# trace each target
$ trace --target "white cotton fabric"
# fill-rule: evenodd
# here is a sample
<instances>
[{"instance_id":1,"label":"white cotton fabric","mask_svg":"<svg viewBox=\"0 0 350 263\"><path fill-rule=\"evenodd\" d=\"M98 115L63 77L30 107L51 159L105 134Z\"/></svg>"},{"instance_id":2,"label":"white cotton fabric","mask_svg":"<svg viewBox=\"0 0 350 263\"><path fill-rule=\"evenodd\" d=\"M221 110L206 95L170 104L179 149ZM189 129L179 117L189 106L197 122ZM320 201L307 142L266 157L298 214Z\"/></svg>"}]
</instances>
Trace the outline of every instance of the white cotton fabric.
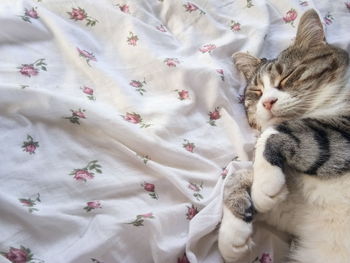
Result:
<instances>
[{"instance_id":1,"label":"white cotton fabric","mask_svg":"<svg viewBox=\"0 0 350 263\"><path fill-rule=\"evenodd\" d=\"M325 17L329 11L334 18L332 24L326 26L328 41L344 48L349 48L350 37L348 33L350 14L343 2L309 1L306 7L295 1L280 0L252 1L253 6L248 9L246 0L195 0L191 2L170 0L44 0L38 1L0 0L0 143L0 252L7 253L10 248L28 247L33 255L33 262L66 263L100 262L147 263L179 262L185 252L190 263L223 263L217 248L217 227L221 218L224 167L229 175L241 167L250 167L255 140L255 132L248 126L243 106L239 101L245 86L244 80L233 67L231 56L236 51L248 51L252 54L272 58L292 42L300 15L309 8L314 7ZM275 262L280 262L286 247L281 238L265 227L258 227L255 240L257 246L246 261L250 263L263 253L269 253ZM83 181L74 178L74 174L95 159L100 166L101 174L94 171L94 177ZM30 77L20 72L22 65L28 65L43 58L47 71L40 68L37 74ZM98 20L94 26L86 26L87 20L73 20L68 13L77 7L83 8L90 18ZM293 7L299 14L293 25L283 22L283 16ZM23 20L24 10L34 8L40 18L30 18L30 22ZM140 215L149 214L153 217L144 218L143 227L130 224ZM32 208L24 204L19 199L35 199L39 192L40 198ZM140 115L142 122L134 123L126 120L127 113ZM134 80L143 82L143 96L130 83ZM72 113L80 111L86 118L78 118L79 124L71 122ZM186 215L192 206L200 211L190 221ZM221 117L214 120L215 126L210 125L210 116L217 108ZM29 136L39 145L34 148L24 148ZM212 51L203 53L199 50L209 43L216 46ZM145 190L145 183L153 185L157 199L151 198L152 191ZM83 87L92 89L95 100L90 100ZM240 22L240 30L235 32L230 28L233 22ZM189 98L180 100L178 92L187 90ZM189 13L185 6L194 3L199 8ZM88 212L85 208L88 202L100 205ZM135 47L128 42L128 38L134 35L138 37ZM190 183L203 186L197 191L191 190ZM78 49L91 56L89 61L78 53ZM167 58L174 58L175 67L167 65ZM190 151L183 146L188 142L196 146ZM121 5L129 5L129 14L121 10ZM0 262L10 262L1 255ZM162 25L166 32L156 29ZM142 124L151 125L141 129Z\"/></svg>"}]
</instances>

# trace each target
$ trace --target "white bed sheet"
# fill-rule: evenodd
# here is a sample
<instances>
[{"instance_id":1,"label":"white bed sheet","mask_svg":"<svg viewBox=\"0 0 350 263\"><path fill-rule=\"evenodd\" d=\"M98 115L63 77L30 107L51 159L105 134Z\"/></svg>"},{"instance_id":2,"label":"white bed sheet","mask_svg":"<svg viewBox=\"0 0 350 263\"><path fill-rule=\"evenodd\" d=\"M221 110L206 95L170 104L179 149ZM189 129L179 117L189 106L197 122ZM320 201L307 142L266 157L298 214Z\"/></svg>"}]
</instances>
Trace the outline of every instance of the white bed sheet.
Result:
<instances>
[{"instance_id":1,"label":"white bed sheet","mask_svg":"<svg viewBox=\"0 0 350 263\"><path fill-rule=\"evenodd\" d=\"M38 1L0 0L0 125L1 157L0 174L0 262L26 262L67 263L100 262L109 263L222 262L217 246L217 229L221 216L224 177L242 167L249 166L255 140L254 132L248 126L241 100L244 87L244 80L232 66L231 55L238 51L246 51L259 56L273 57L292 42L300 15L309 8L315 7L324 18L329 41L349 50L350 3L321 1L195 0L191 1L169 0L44 0ZM286 246L278 236L263 228L258 228L255 239L257 246L245 262L265 263L279 262Z\"/></svg>"}]
</instances>

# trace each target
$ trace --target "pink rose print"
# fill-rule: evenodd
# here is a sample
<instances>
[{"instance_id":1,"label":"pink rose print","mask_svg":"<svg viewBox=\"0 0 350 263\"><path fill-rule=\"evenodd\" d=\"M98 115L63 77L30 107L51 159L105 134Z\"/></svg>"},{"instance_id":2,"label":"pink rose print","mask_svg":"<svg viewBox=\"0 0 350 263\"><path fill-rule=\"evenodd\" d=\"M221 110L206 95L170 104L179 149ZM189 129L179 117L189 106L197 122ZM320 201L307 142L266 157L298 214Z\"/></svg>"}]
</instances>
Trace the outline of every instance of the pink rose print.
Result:
<instances>
[{"instance_id":1,"label":"pink rose print","mask_svg":"<svg viewBox=\"0 0 350 263\"><path fill-rule=\"evenodd\" d=\"M259 260L260 263L273 263L271 256L267 253L263 253Z\"/></svg>"},{"instance_id":2,"label":"pink rose print","mask_svg":"<svg viewBox=\"0 0 350 263\"><path fill-rule=\"evenodd\" d=\"M87 202L85 208L84 206L84 210L86 210L86 212L89 212L93 210L98 208L102 208L100 201L89 201L91 202Z\"/></svg>"},{"instance_id":3,"label":"pink rose print","mask_svg":"<svg viewBox=\"0 0 350 263\"><path fill-rule=\"evenodd\" d=\"M221 118L220 112L219 111L219 107L216 107L214 111L213 112L209 112L209 119L208 123L212 126L216 126L216 125L215 121Z\"/></svg>"},{"instance_id":4,"label":"pink rose print","mask_svg":"<svg viewBox=\"0 0 350 263\"><path fill-rule=\"evenodd\" d=\"M90 161L85 167L72 170L69 174L70 175L76 180L79 181L87 182L87 180L90 180L94 178L95 173L102 173L101 166L96 159L92 161Z\"/></svg>"},{"instance_id":5,"label":"pink rose print","mask_svg":"<svg viewBox=\"0 0 350 263\"><path fill-rule=\"evenodd\" d=\"M137 215L135 220L129 223L125 223L127 224L131 224L137 227L140 226L144 226L143 224L146 218L147 219L153 219L154 217L153 213L146 213L148 214Z\"/></svg>"},{"instance_id":6,"label":"pink rose print","mask_svg":"<svg viewBox=\"0 0 350 263\"><path fill-rule=\"evenodd\" d=\"M344 3L346 7L350 12L350 2L345 2L346 3Z\"/></svg>"},{"instance_id":7,"label":"pink rose print","mask_svg":"<svg viewBox=\"0 0 350 263\"><path fill-rule=\"evenodd\" d=\"M147 128L151 126L151 124L145 124L142 119L142 117L138 114L134 112L132 113L127 112L125 115L121 115L122 118L127 121L134 124L140 124L140 128Z\"/></svg>"},{"instance_id":8,"label":"pink rose print","mask_svg":"<svg viewBox=\"0 0 350 263\"><path fill-rule=\"evenodd\" d=\"M156 29L162 32L167 32L166 27L163 25L158 25L160 26L156 26Z\"/></svg>"},{"instance_id":9,"label":"pink rose print","mask_svg":"<svg viewBox=\"0 0 350 263\"><path fill-rule=\"evenodd\" d=\"M137 45L137 41L139 40L138 36L131 32L129 32L129 37L127 37L127 41L128 45L135 46Z\"/></svg>"},{"instance_id":10,"label":"pink rose print","mask_svg":"<svg viewBox=\"0 0 350 263\"><path fill-rule=\"evenodd\" d=\"M225 179L227 175L228 171L226 168L227 167L223 168L222 169L221 175L222 179Z\"/></svg>"},{"instance_id":11,"label":"pink rose print","mask_svg":"<svg viewBox=\"0 0 350 263\"><path fill-rule=\"evenodd\" d=\"M292 9L289 10L283 18L283 19L285 23L290 23L294 28L294 24L293 23L297 17L297 12L296 10L292 8Z\"/></svg>"},{"instance_id":12,"label":"pink rose print","mask_svg":"<svg viewBox=\"0 0 350 263\"><path fill-rule=\"evenodd\" d=\"M246 4L247 8L252 8L250 7L254 6L252 2L254 1L252 0L247 0L247 6Z\"/></svg>"},{"instance_id":13,"label":"pink rose print","mask_svg":"<svg viewBox=\"0 0 350 263\"><path fill-rule=\"evenodd\" d=\"M68 15L70 15L70 19L74 20L75 21L79 21L86 20L86 26L95 26L98 21L98 20L93 18L89 16L88 15L85 10L79 7L77 8L72 8L71 12L67 12Z\"/></svg>"},{"instance_id":14,"label":"pink rose print","mask_svg":"<svg viewBox=\"0 0 350 263\"><path fill-rule=\"evenodd\" d=\"M22 145L23 151L28 152L30 154L35 154L36 149L39 147L39 143L34 141L32 137L29 135L27 135L27 141L24 141Z\"/></svg>"},{"instance_id":15,"label":"pink rose print","mask_svg":"<svg viewBox=\"0 0 350 263\"><path fill-rule=\"evenodd\" d=\"M37 202L41 202L40 198L40 194L38 193L34 196L36 197L31 198L31 197L26 199L24 198L20 198L19 200L20 202L23 206L28 207L28 211L31 213L35 211L40 211L35 207L37 204Z\"/></svg>"},{"instance_id":16,"label":"pink rose print","mask_svg":"<svg viewBox=\"0 0 350 263\"><path fill-rule=\"evenodd\" d=\"M138 93L139 91L140 95L143 95L146 90L142 87L147 84L145 78L144 79L141 83L141 81L133 80L129 83L129 85L135 88Z\"/></svg>"},{"instance_id":17,"label":"pink rose print","mask_svg":"<svg viewBox=\"0 0 350 263\"><path fill-rule=\"evenodd\" d=\"M25 8L24 11L24 15L20 16L21 17L23 21L31 23L31 19L37 19L39 18L38 14L36 10L36 7L34 8L29 9Z\"/></svg>"},{"instance_id":18,"label":"pink rose print","mask_svg":"<svg viewBox=\"0 0 350 263\"><path fill-rule=\"evenodd\" d=\"M324 17L324 21L326 25L331 25L333 23L334 19L334 17L328 12L326 16Z\"/></svg>"},{"instance_id":19,"label":"pink rose print","mask_svg":"<svg viewBox=\"0 0 350 263\"><path fill-rule=\"evenodd\" d=\"M94 91L93 89L86 86L83 87L79 89L83 90L81 91L86 94L88 99L90 100L94 100L96 99L94 95Z\"/></svg>"},{"instance_id":20,"label":"pink rose print","mask_svg":"<svg viewBox=\"0 0 350 263\"><path fill-rule=\"evenodd\" d=\"M237 32L241 30L241 24L233 20L231 20L230 24L230 28L233 32Z\"/></svg>"},{"instance_id":21,"label":"pink rose print","mask_svg":"<svg viewBox=\"0 0 350 263\"><path fill-rule=\"evenodd\" d=\"M24 76L31 77L31 76L35 76L39 74L39 70L47 71L47 67L46 69L47 64L45 63L45 59L39 59L34 62L35 63L29 64L23 64L19 67L18 68L20 73Z\"/></svg>"},{"instance_id":22,"label":"pink rose print","mask_svg":"<svg viewBox=\"0 0 350 263\"><path fill-rule=\"evenodd\" d=\"M150 198L157 199L158 199L158 196L156 192L155 191L155 185L150 183L145 182L142 184L141 185L144 189L146 191L150 193L148 194L152 197Z\"/></svg>"},{"instance_id":23,"label":"pink rose print","mask_svg":"<svg viewBox=\"0 0 350 263\"><path fill-rule=\"evenodd\" d=\"M183 5L186 11L187 12L191 13L197 11L197 10L200 11L200 14L204 14L206 13L202 10L198 8L199 7L194 4L189 2L186 2L188 3Z\"/></svg>"},{"instance_id":24,"label":"pink rose print","mask_svg":"<svg viewBox=\"0 0 350 263\"><path fill-rule=\"evenodd\" d=\"M200 48L199 49L200 52L203 53L211 53L212 50L216 49L216 45L214 44L207 44L205 45L204 45Z\"/></svg>"},{"instance_id":25,"label":"pink rose print","mask_svg":"<svg viewBox=\"0 0 350 263\"><path fill-rule=\"evenodd\" d=\"M183 256L181 257L183 258L178 258L177 263L190 263L190 262L187 257L185 252Z\"/></svg>"},{"instance_id":26,"label":"pink rose print","mask_svg":"<svg viewBox=\"0 0 350 263\"><path fill-rule=\"evenodd\" d=\"M180 90L175 90L176 93L177 91L179 101L180 100L184 100L189 99L189 92L187 90L183 90L179 91Z\"/></svg>"},{"instance_id":27,"label":"pink rose print","mask_svg":"<svg viewBox=\"0 0 350 263\"><path fill-rule=\"evenodd\" d=\"M130 14L129 6L125 4L124 5L116 4L117 7L119 7L120 11L125 13Z\"/></svg>"},{"instance_id":28,"label":"pink rose print","mask_svg":"<svg viewBox=\"0 0 350 263\"><path fill-rule=\"evenodd\" d=\"M189 140L184 139L183 148L184 148L188 151L192 153L193 153L195 146L195 144L188 141Z\"/></svg>"},{"instance_id":29,"label":"pink rose print","mask_svg":"<svg viewBox=\"0 0 350 263\"><path fill-rule=\"evenodd\" d=\"M88 63L91 61L97 61L96 57L93 55L94 54L85 50L80 50L82 49L77 48L77 50L79 54L80 57L84 58L89 66L92 66Z\"/></svg>"},{"instance_id":30,"label":"pink rose print","mask_svg":"<svg viewBox=\"0 0 350 263\"><path fill-rule=\"evenodd\" d=\"M86 119L85 111L84 109L72 110L71 108L72 116L68 117L64 117L64 119L68 119L71 123L80 125L80 119Z\"/></svg>"},{"instance_id":31,"label":"pink rose print","mask_svg":"<svg viewBox=\"0 0 350 263\"><path fill-rule=\"evenodd\" d=\"M0 252L0 256L1 255L8 259L10 262L15 263L22 263L31 262L33 259L33 254L32 254L30 249L23 246L20 246L19 250L18 248L10 247L9 251L7 252Z\"/></svg>"},{"instance_id":32,"label":"pink rose print","mask_svg":"<svg viewBox=\"0 0 350 263\"><path fill-rule=\"evenodd\" d=\"M198 213L198 209L192 204L192 206L191 207L187 206L187 208L186 219L190 220Z\"/></svg>"},{"instance_id":33,"label":"pink rose print","mask_svg":"<svg viewBox=\"0 0 350 263\"><path fill-rule=\"evenodd\" d=\"M203 183L202 181L200 185L193 183L190 182L188 186L188 188L195 192L193 195L199 202L200 200L204 198L203 197L199 192L203 189Z\"/></svg>"},{"instance_id":34,"label":"pink rose print","mask_svg":"<svg viewBox=\"0 0 350 263\"><path fill-rule=\"evenodd\" d=\"M299 5L304 7L308 6L308 2L307 1L299 0Z\"/></svg>"},{"instance_id":35,"label":"pink rose print","mask_svg":"<svg viewBox=\"0 0 350 263\"><path fill-rule=\"evenodd\" d=\"M216 69L216 71L220 76L222 81L225 81L224 72L224 70L222 69Z\"/></svg>"},{"instance_id":36,"label":"pink rose print","mask_svg":"<svg viewBox=\"0 0 350 263\"><path fill-rule=\"evenodd\" d=\"M164 60L164 64L165 62L167 66L172 67L177 67L175 66L181 62L176 58L167 58Z\"/></svg>"}]
</instances>

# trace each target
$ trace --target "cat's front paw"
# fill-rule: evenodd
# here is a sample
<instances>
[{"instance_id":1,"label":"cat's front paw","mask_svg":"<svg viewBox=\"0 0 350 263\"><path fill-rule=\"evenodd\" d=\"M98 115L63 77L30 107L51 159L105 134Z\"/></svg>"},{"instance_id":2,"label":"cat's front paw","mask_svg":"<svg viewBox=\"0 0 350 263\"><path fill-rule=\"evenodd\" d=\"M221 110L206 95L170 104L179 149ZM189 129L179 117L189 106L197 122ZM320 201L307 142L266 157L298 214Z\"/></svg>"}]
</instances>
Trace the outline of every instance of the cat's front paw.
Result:
<instances>
[{"instance_id":1,"label":"cat's front paw","mask_svg":"<svg viewBox=\"0 0 350 263\"><path fill-rule=\"evenodd\" d=\"M252 223L248 223L237 217L224 205L223 217L219 231L218 243L219 249L222 255L226 262L237 262L248 253L254 244L251 237L253 233Z\"/></svg>"},{"instance_id":2,"label":"cat's front paw","mask_svg":"<svg viewBox=\"0 0 350 263\"><path fill-rule=\"evenodd\" d=\"M273 208L279 203L285 200L288 192L285 182L285 176L281 169L277 166L273 166L265 160L257 160L254 166L254 178L252 186L251 194L254 205L257 211L264 213L269 211Z\"/></svg>"}]
</instances>

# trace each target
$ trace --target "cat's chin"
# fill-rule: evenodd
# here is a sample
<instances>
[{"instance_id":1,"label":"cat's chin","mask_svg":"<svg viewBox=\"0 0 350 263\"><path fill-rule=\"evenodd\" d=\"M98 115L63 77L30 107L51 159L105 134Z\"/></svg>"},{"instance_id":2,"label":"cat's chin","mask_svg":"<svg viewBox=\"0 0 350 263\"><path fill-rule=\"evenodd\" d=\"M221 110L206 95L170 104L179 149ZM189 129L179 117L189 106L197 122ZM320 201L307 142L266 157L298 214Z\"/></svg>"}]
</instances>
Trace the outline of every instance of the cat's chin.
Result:
<instances>
[{"instance_id":1,"label":"cat's chin","mask_svg":"<svg viewBox=\"0 0 350 263\"><path fill-rule=\"evenodd\" d=\"M271 118L266 120L266 119L260 122L259 125L259 130L262 132L268 128L280 123L284 120L284 119L276 117Z\"/></svg>"}]
</instances>

